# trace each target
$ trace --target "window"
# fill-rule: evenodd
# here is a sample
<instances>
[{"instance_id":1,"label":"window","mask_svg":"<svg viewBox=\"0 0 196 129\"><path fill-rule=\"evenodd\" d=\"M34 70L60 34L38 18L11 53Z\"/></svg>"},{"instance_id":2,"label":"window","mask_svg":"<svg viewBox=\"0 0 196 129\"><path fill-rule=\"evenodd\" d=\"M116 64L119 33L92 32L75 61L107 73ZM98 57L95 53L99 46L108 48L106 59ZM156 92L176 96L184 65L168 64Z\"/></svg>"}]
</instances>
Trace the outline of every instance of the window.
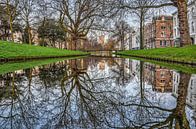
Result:
<instances>
[{"instance_id":1,"label":"window","mask_svg":"<svg viewBox=\"0 0 196 129\"><path fill-rule=\"evenodd\" d=\"M168 45L167 44L167 41L164 41L164 46Z\"/></svg>"},{"instance_id":2,"label":"window","mask_svg":"<svg viewBox=\"0 0 196 129\"><path fill-rule=\"evenodd\" d=\"M180 35L180 31L178 27L177 32L178 37Z\"/></svg>"},{"instance_id":3,"label":"window","mask_svg":"<svg viewBox=\"0 0 196 129\"><path fill-rule=\"evenodd\" d=\"M191 80L191 86L193 86L193 80Z\"/></svg>"},{"instance_id":4,"label":"window","mask_svg":"<svg viewBox=\"0 0 196 129\"><path fill-rule=\"evenodd\" d=\"M165 74L165 72L163 71L161 71L161 77L163 78Z\"/></svg>"},{"instance_id":5,"label":"window","mask_svg":"<svg viewBox=\"0 0 196 129\"><path fill-rule=\"evenodd\" d=\"M174 37L176 37L176 29L174 29Z\"/></svg>"},{"instance_id":6,"label":"window","mask_svg":"<svg viewBox=\"0 0 196 129\"><path fill-rule=\"evenodd\" d=\"M162 46L162 41L160 41L160 46Z\"/></svg>"},{"instance_id":7,"label":"window","mask_svg":"<svg viewBox=\"0 0 196 129\"><path fill-rule=\"evenodd\" d=\"M191 10L191 13L194 14L194 6Z\"/></svg>"},{"instance_id":8,"label":"window","mask_svg":"<svg viewBox=\"0 0 196 129\"><path fill-rule=\"evenodd\" d=\"M194 22L191 23L192 33L196 32L195 31L194 24Z\"/></svg>"},{"instance_id":9,"label":"window","mask_svg":"<svg viewBox=\"0 0 196 129\"><path fill-rule=\"evenodd\" d=\"M161 37L165 37L165 32L162 32L161 35Z\"/></svg>"},{"instance_id":10,"label":"window","mask_svg":"<svg viewBox=\"0 0 196 129\"><path fill-rule=\"evenodd\" d=\"M174 24L176 27L176 18L174 18Z\"/></svg>"},{"instance_id":11,"label":"window","mask_svg":"<svg viewBox=\"0 0 196 129\"><path fill-rule=\"evenodd\" d=\"M161 26L161 29L164 30L167 28L165 26Z\"/></svg>"}]
</instances>

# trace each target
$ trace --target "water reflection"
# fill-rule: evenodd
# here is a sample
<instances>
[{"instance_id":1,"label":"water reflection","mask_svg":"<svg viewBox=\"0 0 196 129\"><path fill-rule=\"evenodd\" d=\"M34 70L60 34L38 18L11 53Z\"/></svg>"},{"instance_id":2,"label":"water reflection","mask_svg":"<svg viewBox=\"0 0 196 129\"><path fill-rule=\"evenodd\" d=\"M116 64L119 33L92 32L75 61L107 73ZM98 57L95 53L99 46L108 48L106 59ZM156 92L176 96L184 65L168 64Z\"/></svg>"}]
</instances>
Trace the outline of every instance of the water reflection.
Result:
<instances>
[{"instance_id":1,"label":"water reflection","mask_svg":"<svg viewBox=\"0 0 196 129\"><path fill-rule=\"evenodd\" d=\"M30 69L22 70L0 75L0 128L12 128L16 129L21 128L44 128L48 129L63 128L131 128L137 129L144 128L174 128L178 129L183 128L187 129L196 127L195 121L196 111L196 75L192 75L144 62L129 59L113 58L108 59L100 58L84 58L64 61Z\"/></svg>"}]
</instances>

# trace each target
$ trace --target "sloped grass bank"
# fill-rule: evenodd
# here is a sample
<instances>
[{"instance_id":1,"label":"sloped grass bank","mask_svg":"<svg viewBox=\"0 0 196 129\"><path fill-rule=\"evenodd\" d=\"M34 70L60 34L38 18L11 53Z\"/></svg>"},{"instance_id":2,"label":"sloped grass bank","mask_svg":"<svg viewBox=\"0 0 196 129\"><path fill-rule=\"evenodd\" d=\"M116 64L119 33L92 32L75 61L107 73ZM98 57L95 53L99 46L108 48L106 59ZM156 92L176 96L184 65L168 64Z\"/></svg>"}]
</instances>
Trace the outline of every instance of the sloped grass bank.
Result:
<instances>
[{"instance_id":1,"label":"sloped grass bank","mask_svg":"<svg viewBox=\"0 0 196 129\"><path fill-rule=\"evenodd\" d=\"M77 59L84 58L82 57L71 57L67 58L56 58L50 59L38 60L34 60L23 62L12 62L4 63L0 63L0 75L3 74L10 73L8 72L13 72L19 70L31 68L38 66L47 65L49 64L58 62L68 60Z\"/></svg>"},{"instance_id":2,"label":"sloped grass bank","mask_svg":"<svg viewBox=\"0 0 196 129\"><path fill-rule=\"evenodd\" d=\"M128 56L121 56L122 58L126 58L127 60L127 58L141 61L146 62L157 65L165 67L169 69L170 69L174 70L179 71L190 74L196 74L196 66L182 64L178 64L169 62L164 62L160 61L152 60L141 58L132 57Z\"/></svg>"},{"instance_id":3,"label":"sloped grass bank","mask_svg":"<svg viewBox=\"0 0 196 129\"><path fill-rule=\"evenodd\" d=\"M48 58L68 57L81 56L88 55L89 53L82 52L80 51L62 50L61 49L45 47L37 46L23 44L19 44L11 42L4 41L0 41L0 61L11 61L35 59Z\"/></svg>"},{"instance_id":4,"label":"sloped grass bank","mask_svg":"<svg viewBox=\"0 0 196 129\"><path fill-rule=\"evenodd\" d=\"M118 52L117 55L131 56L133 57L149 59L153 60L162 61L166 61L170 62L179 63L187 64L196 65L196 45L191 45L193 46L188 46L180 48L160 48L156 49L140 50L133 50Z\"/></svg>"}]
</instances>

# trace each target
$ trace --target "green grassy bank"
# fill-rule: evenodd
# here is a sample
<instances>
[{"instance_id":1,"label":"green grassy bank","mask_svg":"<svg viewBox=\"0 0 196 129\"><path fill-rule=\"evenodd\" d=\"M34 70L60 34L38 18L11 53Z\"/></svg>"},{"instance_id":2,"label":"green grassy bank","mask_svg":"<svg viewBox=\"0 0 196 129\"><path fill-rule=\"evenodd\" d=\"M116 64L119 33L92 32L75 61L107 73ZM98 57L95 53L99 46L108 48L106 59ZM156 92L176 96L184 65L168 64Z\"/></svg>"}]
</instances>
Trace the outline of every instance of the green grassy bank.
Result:
<instances>
[{"instance_id":1,"label":"green grassy bank","mask_svg":"<svg viewBox=\"0 0 196 129\"><path fill-rule=\"evenodd\" d=\"M79 51L63 50L55 48L53 48L29 45L23 44L19 44L11 42L4 41L0 41L0 59L23 59L28 58L26 59L35 58L41 58L46 57L44 58L57 57L63 57L78 56L87 55L88 53L83 52Z\"/></svg>"},{"instance_id":2,"label":"green grassy bank","mask_svg":"<svg viewBox=\"0 0 196 129\"><path fill-rule=\"evenodd\" d=\"M157 60L166 61L173 61L177 62L182 63L196 64L196 45L192 45L194 46L188 46L180 48L160 48L156 49L140 50L133 50L118 52L117 54L119 55L130 56L142 58Z\"/></svg>"},{"instance_id":3,"label":"green grassy bank","mask_svg":"<svg viewBox=\"0 0 196 129\"><path fill-rule=\"evenodd\" d=\"M128 58L141 61L146 62L160 66L165 67L169 69L179 71L190 74L196 74L196 67L189 65L180 64L174 63L164 62L160 61L152 60L141 58L132 57L128 56L121 56L122 58L126 58L126 59Z\"/></svg>"},{"instance_id":4,"label":"green grassy bank","mask_svg":"<svg viewBox=\"0 0 196 129\"><path fill-rule=\"evenodd\" d=\"M0 63L0 76L1 74L5 74L11 72L12 72L23 69L32 68L36 66L40 66L49 64L61 61L74 59L83 58L81 57L71 57L69 58L56 58L50 59L38 60L34 60L23 62L16 62L4 63Z\"/></svg>"}]
</instances>

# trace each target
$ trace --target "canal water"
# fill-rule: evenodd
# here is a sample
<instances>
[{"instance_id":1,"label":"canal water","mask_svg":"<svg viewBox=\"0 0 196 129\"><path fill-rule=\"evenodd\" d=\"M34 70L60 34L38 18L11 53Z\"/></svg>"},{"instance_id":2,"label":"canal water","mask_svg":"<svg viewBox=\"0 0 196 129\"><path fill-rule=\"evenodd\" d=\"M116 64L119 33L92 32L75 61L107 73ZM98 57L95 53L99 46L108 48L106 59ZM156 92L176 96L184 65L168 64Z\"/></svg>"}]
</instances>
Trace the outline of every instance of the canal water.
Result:
<instances>
[{"instance_id":1,"label":"canal water","mask_svg":"<svg viewBox=\"0 0 196 129\"><path fill-rule=\"evenodd\" d=\"M190 74L173 69L169 69L165 67L132 59L103 57L85 57L87 58L65 60L42 66L36 66L32 68L19 70L0 75L0 128L3 129L86 129L110 129L119 128L142 129L156 128L164 129L175 128L186 129L187 128L196 129L196 74Z\"/></svg>"}]
</instances>

